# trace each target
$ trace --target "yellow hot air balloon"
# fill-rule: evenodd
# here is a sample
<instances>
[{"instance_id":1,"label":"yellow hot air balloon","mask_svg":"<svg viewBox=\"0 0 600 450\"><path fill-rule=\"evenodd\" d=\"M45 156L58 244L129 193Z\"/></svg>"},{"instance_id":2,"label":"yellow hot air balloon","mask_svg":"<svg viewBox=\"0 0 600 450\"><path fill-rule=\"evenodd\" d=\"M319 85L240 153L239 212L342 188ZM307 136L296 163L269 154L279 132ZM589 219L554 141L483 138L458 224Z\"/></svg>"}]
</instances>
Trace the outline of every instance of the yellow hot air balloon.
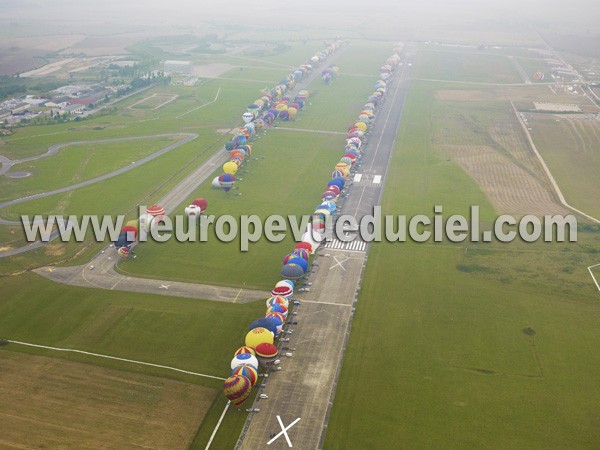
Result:
<instances>
[{"instance_id":1,"label":"yellow hot air balloon","mask_svg":"<svg viewBox=\"0 0 600 450\"><path fill-rule=\"evenodd\" d=\"M280 103L276 105L275 109L280 112L284 110L288 109L287 105L283 103Z\"/></svg>"},{"instance_id":2,"label":"yellow hot air balloon","mask_svg":"<svg viewBox=\"0 0 600 450\"><path fill-rule=\"evenodd\" d=\"M297 113L297 109L293 107L289 107L288 109L289 117L290 120L294 120L296 117Z\"/></svg>"},{"instance_id":3,"label":"yellow hot air balloon","mask_svg":"<svg viewBox=\"0 0 600 450\"><path fill-rule=\"evenodd\" d=\"M354 124L356 128L357 128L363 132L365 132L367 129L367 125L363 122L359 121Z\"/></svg>"},{"instance_id":4,"label":"yellow hot air balloon","mask_svg":"<svg viewBox=\"0 0 600 450\"><path fill-rule=\"evenodd\" d=\"M228 174L232 174L232 175L236 173L238 169L238 164L232 161L228 161L230 162L226 162L223 166L223 171Z\"/></svg>"},{"instance_id":5,"label":"yellow hot air balloon","mask_svg":"<svg viewBox=\"0 0 600 450\"><path fill-rule=\"evenodd\" d=\"M349 171L349 166L347 163L341 162L337 164L336 163L335 170L339 170L342 171L348 169Z\"/></svg>"},{"instance_id":6,"label":"yellow hot air balloon","mask_svg":"<svg viewBox=\"0 0 600 450\"><path fill-rule=\"evenodd\" d=\"M261 327L257 327L248 332L245 339L245 344L247 347L256 348L256 346L262 343L268 343L272 344L274 340L274 336L270 331L265 328Z\"/></svg>"}]
</instances>

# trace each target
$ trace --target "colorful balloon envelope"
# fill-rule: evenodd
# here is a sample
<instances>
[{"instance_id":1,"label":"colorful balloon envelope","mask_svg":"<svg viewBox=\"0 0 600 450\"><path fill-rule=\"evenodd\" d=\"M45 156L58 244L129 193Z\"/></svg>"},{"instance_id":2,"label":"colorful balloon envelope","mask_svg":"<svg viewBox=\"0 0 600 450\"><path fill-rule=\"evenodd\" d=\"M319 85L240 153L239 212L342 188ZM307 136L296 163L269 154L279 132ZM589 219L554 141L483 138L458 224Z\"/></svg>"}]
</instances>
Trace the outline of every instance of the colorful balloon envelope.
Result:
<instances>
[{"instance_id":1,"label":"colorful balloon envelope","mask_svg":"<svg viewBox=\"0 0 600 450\"><path fill-rule=\"evenodd\" d=\"M279 296L288 299L293 295L294 289L294 288L290 286L280 285L281 286L276 286L271 292L272 296Z\"/></svg>"},{"instance_id":2,"label":"colorful balloon envelope","mask_svg":"<svg viewBox=\"0 0 600 450\"><path fill-rule=\"evenodd\" d=\"M334 193L335 195L339 195L341 191L339 186L337 185L331 185L327 187L326 191L330 191Z\"/></svg>"},{"instance_id":3,"label":"colorful balloon envelope","mask_svg":"<svg viewBox=\"0 0 600 450\"><path fill-rule=\"evenodd\" d=\"M250 354L255 355L255 352L253 348L247 346L243 346L239 348L238 348L235 353L234 356L236 356L242 354Z\"/></svg>"},{"instance_id":4,"label":"colorful balloon envelope","mask_svg":"<svg viewBox=\"0 0 600 450\"><path fill-rule=\"evenodd\" d=\"M166 213L163 207L162 207L158 205L153 205L149 207L148 206L146 212L151 215L155 217L161 217L165 215Z\"/></svg>"},{"instance_id":5,"label":"colorful balloon envelope","mask_svg":"<svg viewBox=\"0 0 600 450\"><path fill-rule=\"evenodd\" d=\"M233 358L230 365L231 369L241 366L247 365L252 367L257 368L258 364L256 358L253 354L247 353L241 353L243 354L235 355Z\"/></svg>"},{"instance_id":6,"label":"colorful balloon envelope","mask_svg":"<svg viewBox=\"0 0 600 450\"><path fill-rule=\"evenodd\" d=\"M285 297L276 295L278 296L273 296L269 297L266 301L266 307L269 307L275 304L279 304L283 305L286 307L290 306L289 305L289 301Z\"/></svg>"},{"instance_id":7,"label":"colorful balloon envelope","mask_svg":"<svg viewBox=\"0 0 600 450\"><path fill-rule=\"evenodd\" d=\"M295 249L292 253L292 255L299 257L307 261L308 261L309 257L309 253L304 249Z\"/></svg>"},{"instance_id":8,"label":"colorful balloon envelope","mask_svg":"<svg viewBox=\"0 0 600 450\"><path fill-rule=\"evenodd\" d=\"M247 333L245 340L245 344L249 347L254 348L261 343L265 342L269 343L273 343L274 337L270 331L263 327L259 327L252 330Z\"/></svg>"},{"instance_id":9,"label":"colorful balloon envelope","mask_svg":"<svg viewBox=\"0 0 600 450\"><path fill-rule=\"evenodd\" d=\"M258 373L256 369L250 366L241 366L233 369L231 373L231 377L232 376L240 375L246 377L249 381L253 387L258 379ZM260 360L259 363L260 366Z\"/></svg>"},{"instance_id":10,"label":"colorful balloon envelope","mask_svg":"<svg viewBox=\"0 0 600 450\"><path fill-rule=\"evenodd\" d=\"M277 347L272 344L265 344L267 343L257 346L257 357L260 367L265 368L272 367L278 356L278 351Z\"/></svg>"},{"instance_id":11,"label":"colorful balloon envelope","mask_svg":"<svg viewBox=\"0 0 600 450\"><path fill-rule=\"evenodd\" d=\"M277 333L276 325L271 321L265 317L255 320L249 327L250 331L256 328L260 327L265 328L270 331L273 335L276 335Z\"/></svg>"},{"instance_id":12,"label":"colorful balloon envelope","mask_svg":"<svg viewBox=\"0 0 600 450\"><path fill-rule=\"evenodd\" d=\"M281 268L280 275L284 278L294 280L298 280L304 275L304 271L301 266L294 264L286 264Z\"/></svg>"},{"instance_id":13,"label":"colorful balloon envelope","mask_svg":"<svg viewBox=\"0 0 600 450\"><path fill-rule=\"evenodd\" d=\"M207 207L207 201L203 198L198 198L193 200L192 204L196 205L196 206L200 207L200 208L202 212L206 211Z\"/></svg>"},{"instance_id":14,"label":"colorful balloon envelope","mask_svg":"<svg viewBox=\"0 0 600 450\"><path fill-rule=\"evenodd\" d=\"M218 180L221 187L227 192L231 189L235 182L235 177L233 174L225 173L221 175L220 175Z\"/></svg>"},{"instance_id":15,"label":"colorful balloon envelope","mask_svg":"<svg viewBox=\"0 0 600 450\"><path fill-rule=\"evenodd\" d=\"M300 242L295 245L295 248L302 248L306 250L311 254L313 249L311 244L303 241L304 242Z\"/></svg>"},{"instance_id":16,"label":"colorful balloon envelope","mask_svg":"<svg viewBox=\"0 0 600 450\"><path fill-rule=\"evenodd\" d=\"M238 165L236 163L232 161L227 161L223 166L223 170L226 174L230 174L232 175L236 173L238 169Z\"/></svg>"},{"instance_id":17,"label":"colorful balloon envelope","mask_svg":"<svg viewBox=\"0 0 600 450\"><path fill-rule=\"evenodd\" d=\"M276 319L280 321L282 325L285 321L285 316L282 314L278 312L269 312L271 313L267 313L265 317L272 319Z\"/></svg>"},{"instance_id":18,"label":"colorful balloon envelope","mask_svg":"<svg viewBox=\"0 0 600 450\"><path fill-rule=\"evenodd\" d=\"M252 385L249 379L242 375L233 375L226 379L224 383L224 393L229 400L236 406L241 406L244 402L249 396L251 392Z\"/></svg>"},{"instance_id":19,"label":"colorful balloon envelope","mask_svg":"<svg viewBox=\"0 0 600 450\"><path fill-rule=\"evenodd\" d=\"M288 286L292 288L292 290L295 286L293 281L289 280L280 280L282 281L277 282L275 286L276 287L284 286Z\"/></svg>"},{"instance_id":20,"label":"colorful balloon envelope","mask_svg":"<svg viewBox=\"0 0 600 450\"><path fill-rule=\"evenodd\" d=\"M190 217L197 217L201 215L202 211L200 207L196 205L192 204L186 207L184 211L187 216Z\"/></svg>"},{"instance_id":21,"label":"colorful balloon envelope","mask_svg":"<svg viewBox=\"0 0 600 450\"><path fill-rule=\"evenodd\" d=\"M290 259L294 257L294 255L292 255L291 253L286 255L283 258L282 263L285 265Z\"/></svg>"},{"instance_id":22,"label":"colorful balloon envelope","mask_svg":"<svg viewBox=\"0 0 600 450\"><path fill-rule=\"evenodd\" d=\"M341 162L341 161L335 165L335 170L338 170L343 171L347 169L349 170L350 164L345 162Z\"/></svg>"},{"instance_id":23,"label":"colorful balloon envelope","mask_svg":"<svg viewBox=\"0 0 600 450\"><path fill-rule=\"evenodd\" d=\"M367 129L367 124L359 121L360 122L356 122L355 125L360 131L365 132Z\"/></svg>"},{"instance_id":24,"label":"colorful balloon envelope","mask_svg":"<svg viewBox=\"0 0 600 450\"><path fill-rule=\"evenodd\" d=\"M351 166L353 163L353 159L345 156L340 159L340 163L344 164L347 166Z\"/></svg>"},{"instance_id":25,"label":"colorful balloon envelope","mask_svg":"<svg viewBox=\"0 0 600 450\"><path fill-rule=\"evenodd\" d=\"M127 247L119 247L117 251L118 255L123 259L127 259L130 253L130 249Z\"/></svg>"},{"instance_id":26,"label":"colorful balloon envelope","mask_svg":"<svg viewBox=\"0 0 600 450\"><path fill-rule=\"evenodd\" d=\"M267 308L266 314L268 314L272 312L277 312L282 314L287 317L288 308L283 305L277 304L274 305L272 305Z\"/></svg>"},{"instance_id":27,"label":"colorful balloon envelope","mask_svg":"<svg viewBox=\"0 0 600 450\"><path fill-rule=\"evenodd\" d=\"M304 274L308 269L308 262L304 259L299 257L295 257L291 259L290 259L287 264L293 264L298 265L302 267Z\"/></svg>"}]
</instances>

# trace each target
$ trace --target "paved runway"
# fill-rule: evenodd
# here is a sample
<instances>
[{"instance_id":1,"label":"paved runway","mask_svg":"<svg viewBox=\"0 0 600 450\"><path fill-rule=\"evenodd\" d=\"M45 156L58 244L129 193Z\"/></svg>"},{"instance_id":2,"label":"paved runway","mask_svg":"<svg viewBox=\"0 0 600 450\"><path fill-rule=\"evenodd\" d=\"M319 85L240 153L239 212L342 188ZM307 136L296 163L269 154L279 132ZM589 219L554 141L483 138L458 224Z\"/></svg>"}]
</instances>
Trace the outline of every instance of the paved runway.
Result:
<instances>
[{"instance_id":1,"label":"paved runway","mask_svg":"<svg viewBox=\"0 0 600 450\"><path fill-rule=\"evenodd\" d=\"M251 413L236 447L244 450L290 448L283 435L268 444L281 429L277 419L279 415L285 427L300 418L287 432L293 447L304 449L316 449L321 447L349 332L363 270L366 263L368 244L362 241L344 242L334 239L320 248L311 268L309 292L296 294L301 304L295 307L291 322L298 322L287 326L294 332L285 336L290 338L289 342L279 344L282 353L293 353L292 357L281 356L281 371L273 372L259 391L268 395L268 399L255 401L254 408L259 408L260 412ZM368 145L355 169L358 181L344 190L348 197L340 199L341 214L351 214L358 220L365 215L372 213L373 206L380 204L388 166L393 150L411 75L411 68L415 55L414 47L408 45L402 57L403 65L388 88L386 101L377 114L376 122L368 136Z\"/></svg>"}]
</instances>

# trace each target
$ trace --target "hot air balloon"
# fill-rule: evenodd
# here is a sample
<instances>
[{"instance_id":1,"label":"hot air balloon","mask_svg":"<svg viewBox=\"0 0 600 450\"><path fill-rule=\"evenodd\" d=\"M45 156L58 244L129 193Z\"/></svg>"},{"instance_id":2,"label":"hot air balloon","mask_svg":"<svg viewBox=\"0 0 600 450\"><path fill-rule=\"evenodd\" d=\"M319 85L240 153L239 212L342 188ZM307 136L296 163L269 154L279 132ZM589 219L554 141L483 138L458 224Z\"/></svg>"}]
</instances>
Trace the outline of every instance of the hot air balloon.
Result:
<instances>
[{"instance_id":1,"label":"hot air balloon","mask_svg":"<svg viewBox=\"0 0 600 450\"><path fill-rule=\"evenodd\" d=\"M265 368L272 367L278 356L278 351L277 347L272 344L264 343L259 345L258 345L256 350L258 362L260 367Z\"/></svg>"},{"instance_id":2,"label":"hot air balloon","mask_svg":"<svg viewBox=\"0 0 600 450\"><path fill-rule=\"evenodd\" d=\"M233 174L225 173L221 175L220 175L218 179L221 188L222 188L227 192L231 189L235 182L235 177Z\"/></svg>"},{"instance_id":3,"label":"hot air balloon","mask_svg":"<svg viewBox=\"0 0 600 450\"><path fill-rule=\"evenodd\" d=\"M233 375L225 380L224 385L224 393L229 400L236 406L240 406L247 399L250 394L251 390L251 381L244 376L240 375Z\"/></svg>"},{"instance_id":4,"label":"hot air balloon","mask_svg":"<svg viewBox=\"0 0 600 450\"><path fill-rule=\"evenodd\" d=\"M289 306L289 302L285 297L279 296L270 296L266 301L266 305L267 307L271 306L275 304L281 304L287 307Z\"/></svg>"},{"instance_id":5,"label":"hot air balloon","mask_svg":"<svg viewBox=\"0 0 600 450\"><path fill-rule=\"evenodd\" d=\"M146 212L156 218L161 218L166 214L165 210L161 206L155 205L148 207L147 208Z\"/></svg>"},{"instance_id":6,"label":"hot air balloon","mask_svg":"<svg viewBox=\"0 0 600 450\"><path fill-rule=\"evenodd\" d=\"M300 279L304 275L304 271L302 267L296 264L286 264L281 268L280 275L284 278L295 280Z\"/></svg>"},{"instance_id":7,"label":"hot air balloon","mask_svg":"<svg viewBox=\"0 0 600 450\"><path fill-rule=\"evenodd\" d=\"M254 349L246 346L241 346L243 347L238 348L235 353L234 356L236 356L242 354L246 354L246 353L250 354L255 355L255 353Z\"/></svg>"},{"instance_id":8,"label":"hot air balloon","mask_svg":"<svg viewBox=\"0 0 600 450\"><path fill-rule=\"evenodd\" d=\"M230 365L232 370L233 369L240 366L248 365L255 368L258 366L256 357L252 354L248 353L243 353L235 356L232 360Z\"/></svg>"},{"instance_id":9,"label":"hot air balloon","mask_svg":"<svg viewBox=\"0 0 600 450\"><path fill-rule=\"evenodd\" d=\"M246 346L253 348L256 348L257 345L264 342L273 343L273 339L274 339L273 335L270 331L263 327L259 327L252 330L248 332L246 336L245 341Z\"/></svg>"},{"instance_id":10,"label":"hot air balloon","mask_svg":"<svg viewBox=\"0 0 600 450\"><path fill-rule=\"evenodd\" d=\"M292 253L292 255L299 257L307 261L308 261L309 257L309 253L304 249L295 249Z\"/></svg>"},{"instance_id":11,"label":"hot air balloon","mask_svg":"<svg viewBox=\"0 0 600 450\"><path fill-rule=\"evenodd\" d=\"M196 205L192 204L191 204L186 207L184 211L187 216L190 217L197 217L201 215L202 211L200 207Z\"/></svg>"},{"instance_id":12,"label":"hot air balloon","mask_svg":"<svg viewBox=\"0 0 600 450\"><path fill-rule=\"evenodd\" d=\"M302 248L306 250L310 253L312 253L312 247L310 243L306 242L300 242L295 245L295 248Z\"/></svg>"},{"instance_id":13,"label":"hot air balloon","mask_svg":"<svg viewBox=\"0 0 600 450\"><path fill-rule=\"evenodd\" d=\"M281 286L276 286L271 292L272 296L279 296L288 299L293 295L294 289L294 288L288 285L279 285Z\"/></svg>"},{"instance_id":14,"label":"hot air balloon","mask_svg":"<svg viewBox=\"0 0 600 450\"><path fill-rule=\"evenodd\" d=\"M211 186L216 189L221 189L222 187L219 180L219 178L218 176L214 178L211 183Z\"/></svg>"},{"instance_id":15,"label":"hot air balloon","mask_svg":"<svg viewBox=\"0 0 600 450\"><path fill-rule=\"evenodd\" d=\"M266 318L261 318L256 320L249 326L249 328L250 332L252 330L260 327L265 328L275 335L277 334L277 330L275 324L271 321Z\"/></svg>"},{"instance_id":16,"label":"hot air balloon","mask_svg":"<svg viewBox=\"0 0 600 450\"><path fill-rule=\"evenodd\" d=\"M283 305L279 304L276 304L269 306L266 311L266 315L272 312L276 312L280 313L286 317L288 312L288 308Z\"/></svg>"},{"instance_id":17,"label":"hot air balloon","mask_svg":"<svg viewBox=\"0 0 600 450\"><path fill-rule=\"evenodd\" d=\"M293 281L289 280L280 280L282 281L277 282L275 286L276 287L284 286L288 286L292 288L292 290L295 286Z\"/></svg>"},{"instance_id":18,"label":"hot air balloon","mask_svg":"<svg viewBox=\"0 0 600 450\"><path fill-rule=\"evenodd\" d=\"M250 112L246 112L242 114L242 118L245 123L247 123L251 122L254 118L254 113Z\"/></svg>"},{"instance_id":19,"label":"hot air balloon","mask_svg":"<svg viewBox=\"0 0 600 450\"><path fill-rule=\"evenodd\" d=\"M224 170L225 174L229 174L233 175L237 172L238 168L238 165L234 162L230 161L223 164L223 172Z\"/></svg>"},{"instance_id":20,"label":"hot air balloon","mask_svg":"<svg viewBox=\"0 0 600 450\"><path fill-rule=\"evenodd\" d=\"M124 246L125 247L120 247L117 252L119 256L123 259L127 259L130 253L130 249L128 247Z\"/></svg>"},{"instance_id":21,"label":"hot air balloon","mask_svg":"<svg viewBox=\"0 0 600 450\"><path fill-rule=\"evenodd\" d=\"M304 274L308 269L308 262L304 259L299 257L295 257L291 259L290 259L286 265L291 264L293 264L298 265L302 267Z\"/></svg>"},{"instance_id":22,"label":"hot air balloon","mask_svg":"<svg viewBox=\"0 0 600 450\"><path fill-rule=\"evenodd\" d=\"M258 373L256 369L250 366L240 366L233 369L230 376L240 375L245 377L250 380L251 386L254 386L258 378ZM260 366L260 360L259 363Z\"/></svg>"},{"instance_id":23,"label":"hot air balloon","mask_svg":"<svg viewBox=\"0 0 600 450\"><path fill-rule=\"evenodd\" d=\"M269 312L271 313L267 313L265 317L269 318L270 319L276 319L280 321L282 325L285 321L285 316L282 314L278 312Z\"/></svg>"},{"instance_id":24,"label":"hot air balloon","mask_svg":"<svg viewBox=\"0 0 600 450\"><path fill-rule=\"evenodd\" d=\"M202 212L206 211L207 207L207 201L203 198L198 198L193 200L192 204L196 205L196 206L200 207L200 208Z\"/></svg>"}]
</instances>

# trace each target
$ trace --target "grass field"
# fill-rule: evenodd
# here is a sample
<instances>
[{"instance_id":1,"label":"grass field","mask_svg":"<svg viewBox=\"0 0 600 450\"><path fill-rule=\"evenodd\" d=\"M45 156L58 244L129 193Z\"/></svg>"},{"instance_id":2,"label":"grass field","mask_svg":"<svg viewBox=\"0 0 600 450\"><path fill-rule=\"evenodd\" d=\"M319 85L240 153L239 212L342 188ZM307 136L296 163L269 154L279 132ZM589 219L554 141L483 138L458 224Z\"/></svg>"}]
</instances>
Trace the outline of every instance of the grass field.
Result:
<instances>
[{"instance_id":1,"label":"grass field","mask_svg":"<svg viewBox=\"0 0 600 450\"><path fill-rule=\"evenodd\" d=\"M520 83L522 80L511 62L507 57L500 55L494 55L487 53L444 51L423 48L416 69L416 78L435 79L455 81L491 83Z\"/></svg>"},{"instance_id":2,"label":"grass field","mask_svg":"<svg viewBox=\"0 0 600 450\"><path fill-rule=\"evenodd\" d=\"M79 349L97 353L171 366L220 377L227 375L232 352L243 343L245 326L264 313L263 301L251 304L232 304L71 287L56 284L32 274L26 274L14 277L7 277L2 280L4 294L0 300L0 337L53 346ZM113 369L174 379L211 388L210 399L215 398L213 388L220 392L209 412L208 423L215 424L224 406L220 381L153 368L81 355L60 353L60 357L75 361ZM0 362L15 352L57 356L56 352L9 345L0 354ZM236 410L228 420L240 427L246 415ZM198 437L198 442L205 443L213 428Z\"/></svg>"},{"instance_id":3,"label":"grass field","mask_svg":"<svg viewBox=\"0 0 600 450\"><path fill-rule=\"evenodd\" d=\"M532 116L532 136L536 145L552 172L568 202L573 206L595 217L600 219L600 205L598 201L600 194L600 187L597 177L597 169L600 164L600 124L596 121L567 117L559 118L552 115L544 115L538 114Z\"/></svg>"},{"instance_id":4,"label":"grass field","mask_svg":"<svg viewBox=\"0 0 600 450\"><path fill-rule=\"evenodd\" d=\"M325 441L325 449L404 448L597 448L597 405L600 395L596 380L600 372L600 360L593 349L600 344L600 331L594 326L600 315L597 294L585 267L596 261L600 240L598 232L580 233L578 244L434 244L430 245L377 243L371 248ZM472 179L455 163L448 160L434 148L431 136L446 120L435 108L435 86L413 81L391 166L382 204L385 212L408 215L430 211L435 203L444 205L444 213L463 212L470 204L480 204L485 222L494 216L493 209ZM484 134L481 124L471 120L474 136Z\"/></svg>"},{"instance_id":5,"label":"grass field","mask_svg":"<svg viewBox=\"0 0 600 450\"><path fill-rule=\"evenodd\" d=\"M0 356L3 369L0 375L0 390L3 400L0 407L3 425L3 431L0 443L4 446L21 448L25 445L29 447L45 446L67 448L133 447L188 448L194 438L199 425L218 392L213 389L173 380L104 368L92 365L52 358L1 351Z\"/></svg>"},{"instance_id":6,"label":"grass field","mask_svg":"<svg viewBox=\"0 0 600 450\"><path fill-rule=\"evenodd\" d=\"M4 176L0 178L0 200L8 200L55 189L96 177L128 165L177 141L177 137L163 137L163 138L124 142L116 142L94 143L64 147L58 154L38 160L17 164L12 167L11 172L22 171L31 172L31 177L15 179Z\"/></svg>"},{"instance_id":7,"label":"grass field","mask_svg":"<svg viewBox=\"0 0 600 450\"><path fill-rule=\"evenodd\" d=\"M251 161L247 161L235 176L242 179L236 182L238 189L227 192L210 188L211 176L185 203L177 213L182 214L182 209L196 197L205 197L208 202L208 213L218 216L228 214L235 216L255 214L263 218L271 214L288 215L310 214L316 206L331 171L338 160L345 141L343 136L310 134L287 131L270 131L255 144ZM136 251L138 258L120 264L119 268L123 273L212 284L267 288L277 281L282 259L293 247L292 235L288 232L286 240L279 243L271 243L264 239L252 245L247 253L241 253L238 239L229 243L219 242L214 233L210 233L208 242L179 243L174 240L164 243L150 242L140 245ZM221 173L222 169L218 168L213 176Z\"/></svg>"}]
</instances>

